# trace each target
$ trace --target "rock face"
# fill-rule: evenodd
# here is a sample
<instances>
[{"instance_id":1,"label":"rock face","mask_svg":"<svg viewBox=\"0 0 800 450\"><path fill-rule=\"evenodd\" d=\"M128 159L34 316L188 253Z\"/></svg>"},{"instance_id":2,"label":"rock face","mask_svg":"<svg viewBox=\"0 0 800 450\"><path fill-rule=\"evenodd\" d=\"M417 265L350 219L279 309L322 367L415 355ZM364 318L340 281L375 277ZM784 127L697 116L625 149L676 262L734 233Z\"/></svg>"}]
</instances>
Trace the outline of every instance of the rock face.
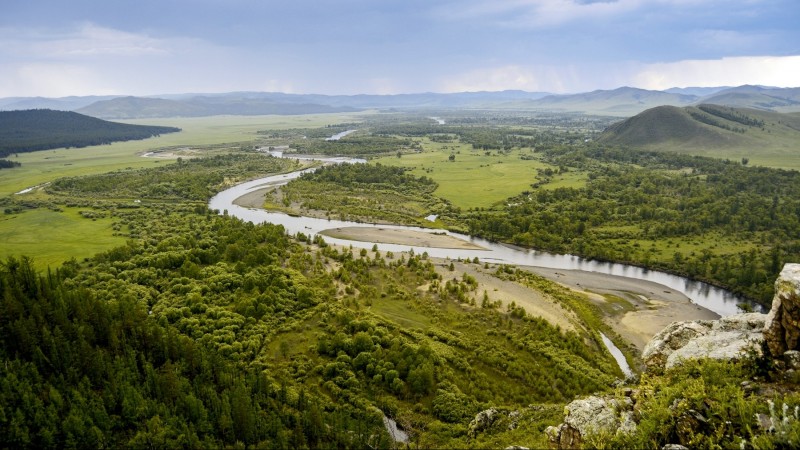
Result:
<instances>
[{"instance_id":1,"label":"rock face","mask_svg":"<svg viewBox=\"0 0 800 450\"><path fill-rule=\"evenodd\" d=\"M635 430L636 426L633 416L633 401L628 395L622 400L612 397L603 397L591 396L587 398L576 400L567 405L565 409L566 413L563 423L556 427L548 427L545 431L552 449L574 449L581 448L586 438L593 435L613 435L619 432L629 433Z\"/></svg>"},{"instance_id":2,"label":"rock face","mask_svg":"<svg viewBox=\"0 0 800 450\"><path fill-rule=\"evenodd\" d=\"M800 350L800 264L786 264L775 284L775 295L773 299L771 309L767 316L764 331L764 338L772 356L776 358L781 357L786 351L795 350Z\"/></svg>"},{"instance_id":3,"label":"rock face","mask_svg":"<svg viewBox=\"0 0 800 450\"><path fill-rule=\"evenodd\" d=\"M648 343L643 352L642 357L648 369L657 371L670 368L687 360L705 358L730 360L739 358L748 351L759 352L763 339L763 332L766 316L757 312L726 317L715 321L674 322L660 332Z\"/></svg>"}]
</instances>

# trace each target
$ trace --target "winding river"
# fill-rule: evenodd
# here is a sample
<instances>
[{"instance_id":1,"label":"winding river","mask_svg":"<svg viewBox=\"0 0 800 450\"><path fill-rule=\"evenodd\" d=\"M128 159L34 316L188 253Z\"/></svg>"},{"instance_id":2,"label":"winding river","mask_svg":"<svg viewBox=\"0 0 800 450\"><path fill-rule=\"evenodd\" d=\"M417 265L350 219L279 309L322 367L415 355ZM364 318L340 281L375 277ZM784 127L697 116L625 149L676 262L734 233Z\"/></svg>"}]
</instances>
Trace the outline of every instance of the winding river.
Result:
<instances>
[{"instance_id":1,"label":"winding river","mask_svg":"<svg viewBox=\"0 0 800 450\"><path fill-rule=\"evenodd\" d=\"M407 251L412 248L416 253L427 252L431 257L472 259L476 257L485 262L593 272L654 282L685 295L695 303L724 317L740 312L737 305L745 300L723 289L679 276L628 265L590 260L567 254L553 254L534 250L522 249L492 242L479 238L446 231L448 235L479 245L485 250L434 248L356 241L325 237L326 242L370 249L375 245L382 251ZM431 233L444 231L396 225L381 225L293 216L282 213L243 207L234 204L234 200L245 194L271 186L279 186L313 169L307 169L285 174L275 175L243 183L221 192L210 200L209 207L247 221L255 223L270 223L283 225L288 234L304 233L312 236L325 230L348 227L361 227L411 230ZM320 158L325 163L347 163L364 161L350 158ZM750 304L755 311L762 311L760 305Z\"/></svg>"}]
</instances>

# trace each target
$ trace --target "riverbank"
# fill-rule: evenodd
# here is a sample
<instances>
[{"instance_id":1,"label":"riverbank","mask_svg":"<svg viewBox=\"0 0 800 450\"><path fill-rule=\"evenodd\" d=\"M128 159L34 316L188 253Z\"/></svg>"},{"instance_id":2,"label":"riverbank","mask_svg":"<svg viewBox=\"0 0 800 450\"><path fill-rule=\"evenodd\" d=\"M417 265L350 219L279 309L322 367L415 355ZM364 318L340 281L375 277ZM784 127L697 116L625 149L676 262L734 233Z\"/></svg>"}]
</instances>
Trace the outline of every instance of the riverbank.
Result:
<instances>
[{"instance_id":1,"label":"riverbank","mask_svg":"<svg viewBox=\"0 0 800 450\"><path fill-rule=\"evenodd\" d=\"M600 273L575 270L555 269L527 266L522 268L584 294L592 301L603 309L609 311L606 317L606 322L625 339L641 350L653 336L675 321L703 320L717 320L720 315L692 302L686 295L657 283L639 279L608 275ZM611 302L604 295L617 297L623 301Z\"/></svg>"}]
</instances>

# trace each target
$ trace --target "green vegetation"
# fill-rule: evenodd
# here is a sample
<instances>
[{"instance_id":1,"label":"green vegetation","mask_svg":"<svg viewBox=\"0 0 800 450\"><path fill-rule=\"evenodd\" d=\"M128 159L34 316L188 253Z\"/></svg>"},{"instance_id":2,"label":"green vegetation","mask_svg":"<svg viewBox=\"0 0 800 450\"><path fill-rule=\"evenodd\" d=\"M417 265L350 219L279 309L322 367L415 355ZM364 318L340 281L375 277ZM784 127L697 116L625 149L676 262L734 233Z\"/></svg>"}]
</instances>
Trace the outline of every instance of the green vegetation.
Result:
<instances>
[{"instance_id":1,"label":"green vegetation","mask_svg":"<svg viewBox=\"0 0 800 450\"><path fill-rule=\"evenodd\" d=\"M124 170L88 177L61 178L48 186L46 190L49 194L65 196L79 196L83 198L186 200L205 202L216 193L258 174L286 172L301 169L301 164L295 160L278 159L267 155L249 153L236 153L205 158L183 160L179 157L176 164L144 170Z\"/></svg>"},{"instance_id":2,"label":"green vegetation","mask_svg":"<svg viewBox=\"0 0 800 450\"><path fill-rule=\"evenodd\" d=\"M130 168L154 167L173 163L178 157L189 158L237 151L243 147L251 147L259 142L258 130L309 127L323 127L331 123L350 122L354 119L352 115L339 114L329 115L322 114L303 116L212 117L208 118L181 118L159 119L161 125L182 128L181 133L171 133L140 141L117 142L107 145L86 147L76 151L65 149L58 149L18 154L8 159L20 163L21 167L3 172L0 178L0 196L5 196L33 186L41 185L61 177L69 177L103 173ZM140 155L151 152L159 153L158 157L144 158ZM125 121L132 124L148 124L151 120Z\"/></svg>"},{"instance_id":3,"label":"green vegetation","mask_svg":"<svg viewBox=\"0 0 800 450\"><path fill-rule=\"evenodd\" d=\"M586 187L529 191L509 200L507 205L484 210L474 210L462 215L472 234L561 253L573 253L597 259L628 262L665 270L721 285L765 303L772 298L773 282L784 262L800 259L800 222L797 215L800 195L800 176L797 172L762 168L748 168L732 162L666 153L624 151L594 145L582 150L564 148L545 151L551 164L590 171Z\"/></svg>"},{"instance_id":4,"label":"green vegetation","mask_svg":"<svg viewBox=\"0 0 800 450\"><path fill-rule=\"evenodd\" d=\"M597 448L626 448L659 449L670 443L680 443L690 448L793 448L800 438L800 399L794 383L780 380L754 381L763 379L763 374L752 366L753 360L735 363L707 360L691 362L671 370L662 376L644 375L634 392L640 421L635 432L629 435L595 437L587 444Z\"/></svg>"},{"instance_id":5,"label":"green vegetation","mask_svg":"<svg viewBox=\"0 0 800 450\"><path fill-rule=\"evenodd\" d=\"M380 165L370 166L363 164L339 164L341 165L323 167L292 182L282 189L274 192L272 201L278 208L296 205L292 210L304 214L315 211L343 220L366 221L385 221L391 223L426 226L431 223L424 217L431 214L443 214L452 208L433 193L437 186L433 181L424 177L418 178L405 174L401 168Z\"/></svg>"},{"instance_id":6,"label":"green vegetation","mask_svg":"<svg viewBox=\"0 0 800 450\"><path fill-rule=\"evenodd\" d=\"M17 162L11 161L4 159L0 159L0 169L8 169L18 167L22 166L21 165L21 164Z\"/></svg>"},{"instance_id":7,"label":"green vegetation","mask_svg":"<svg viewBox=\"0 0 800 450\"><path fill-rule=\"evenodd\" d=\"M45 110L26 110L24 111L0 111L0 157L5 157L15 153L20 153L64 147L82 147L108 144L112 142L144 139L163 134L177 132L181 130L173 127L133 125L110 122L72 112Z\"/></svg>"}]
</instances>

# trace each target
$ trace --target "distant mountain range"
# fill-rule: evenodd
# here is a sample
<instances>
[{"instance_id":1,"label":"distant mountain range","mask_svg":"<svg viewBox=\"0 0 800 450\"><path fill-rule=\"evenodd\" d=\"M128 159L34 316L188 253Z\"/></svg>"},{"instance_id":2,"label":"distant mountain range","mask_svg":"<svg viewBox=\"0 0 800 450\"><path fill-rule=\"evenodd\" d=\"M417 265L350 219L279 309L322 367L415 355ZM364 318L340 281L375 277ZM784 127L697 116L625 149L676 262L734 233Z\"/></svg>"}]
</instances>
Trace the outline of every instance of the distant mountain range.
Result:
<instances>
[{"instance_id":1,"label":"distant mountain range","mask_svg":"<svg viewBox=\"0 0 800 450\"><path fill-rule=\"evenodd\" d=\"M722 106L715 104L701 104L687 107L661 106L649 109L609 127L599 138L599 142L653 150L662 150L679 151L696 154L710 154L718 150L741 150L743 154L753 154L765 148L776 149L792 153L796 152L797 144L800 140L800 113L781 113L757 109Z\"/></svg>"},{"instance_id":2,"label":"distant mountain range","mask_svg":"<svg viewBox=\"0 0 800 450\"><path fill-rule=\"evenodd\" d=\"M800 88L777 88L745 85L737 87L704 87L674 88L663 91L648 90L626 87L575 94L563 95L513 90L496 92L470 92L445 94L431 93L389 95L335 95L240 92L217 94L186 94L143 97L116 97L106 96L49 98L0 98L0 110L43 108L76 111L80 113L106 119L152 118L163 117L192 117L216 115L253 115L276 114L281 115L344 112L374 109L488 109L568 112L629 117L656 106L689 106L707 103L781 112L800 112Z\"/></svg>"}]
</instances>

